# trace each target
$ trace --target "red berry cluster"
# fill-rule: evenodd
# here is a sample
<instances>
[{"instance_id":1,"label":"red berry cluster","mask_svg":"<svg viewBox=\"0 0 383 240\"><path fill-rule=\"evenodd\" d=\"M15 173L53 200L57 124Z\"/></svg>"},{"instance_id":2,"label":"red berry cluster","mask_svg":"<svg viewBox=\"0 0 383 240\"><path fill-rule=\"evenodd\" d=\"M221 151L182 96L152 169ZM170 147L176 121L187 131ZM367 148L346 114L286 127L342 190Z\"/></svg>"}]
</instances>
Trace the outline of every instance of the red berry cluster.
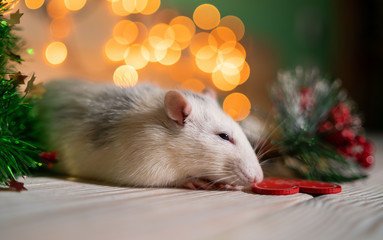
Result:
<instances>
[{"instance_id":1,"label":"red berry cluster","mask_svg":"<svg viewBox=\"0 0 383 240\"><path fill-rule=\"evenodd\" d=\"M358 133L361 128L359 117L352 115L350 107L345 102L339 103L331 109L329 114L325 121L320 125L318 131L325 141L336 147L339 153L348 158L357 161L360 166L367 168L373 165L374 161L374 149L373 144L364 137Z\"/></svg>"}]
</instances>

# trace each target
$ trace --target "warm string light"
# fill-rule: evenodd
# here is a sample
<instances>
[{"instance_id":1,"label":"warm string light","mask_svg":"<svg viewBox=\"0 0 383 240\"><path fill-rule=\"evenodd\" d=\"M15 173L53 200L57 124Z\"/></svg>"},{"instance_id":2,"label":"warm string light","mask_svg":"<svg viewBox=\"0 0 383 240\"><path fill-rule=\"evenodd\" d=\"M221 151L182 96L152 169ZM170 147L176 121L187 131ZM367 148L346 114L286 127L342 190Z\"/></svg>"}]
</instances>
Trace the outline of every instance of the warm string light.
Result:
<instances>
[{"instance_id":1,"label":"warm string light","mask_svg":"<svg viewBox=\"0 0 383 240\"><path fill-rule=\"evenodd\" d=\"M37 9L41 7L44 3L44 0L25 0L25 5L30 9Z\"/></svg>"},{"instance_id":2,"label":"warm string light","mask_svg":"<svg viewBox=\"0 0 383 240\"><path fill-rule=\"evenodd\" d=\"M113 77L114 83L119 86L134 86L138 80L138 71L146 68L152 63L161 64L155 66L163 66L173 79L179 83L181 87L200 92L205 87L204 76L210 76L211 83L218 89L222 91L231 91L240 85L246 82L250 74L250 68L246 60L246 51L239 41L243 38L245 31L244 23L236 16L221 16L219 10L211 4L202 4L195 9L192 19L186 16L175 16L171 19L166 15L167 22L157 16L162 16L160 12L152 18L156 21L153 25L148 25L147 21L143 22L126 19L120 21L113 27L113 36L104 45L105 56L111 61L122 64L115 71ZM86 5L87 0L49 0L46 5L48 14L52 19L50 30L54 39L64 39L70 34L73 24L70 12L81 10ZM156 13L161 4L161 0L107 0L114 14L125 17L133 14L150 15ZM250 102L244 94L234 93L225 98L224 111L237 120L243 119L249 114ZM61 41L52 43L47 46L45 52L45 57L48 62L55 65L60 64L66 60L67 52L65 44ZM44 5L44 0L24 0L29 9L36 9Z\"/></svg>"},{"instance_id":3,"label":"warm string light","mask_svg":"<svg viewBox=\"0 0 383 240\"><path fill-rule=\"evenodd\" d=\"M45 50L45 56L47 61L51 64L56 65L60 64L66 59L67 53L67 49L64 43L56 41L57 42L53 42L48 45Z\"/></svg>"}]
</instances>

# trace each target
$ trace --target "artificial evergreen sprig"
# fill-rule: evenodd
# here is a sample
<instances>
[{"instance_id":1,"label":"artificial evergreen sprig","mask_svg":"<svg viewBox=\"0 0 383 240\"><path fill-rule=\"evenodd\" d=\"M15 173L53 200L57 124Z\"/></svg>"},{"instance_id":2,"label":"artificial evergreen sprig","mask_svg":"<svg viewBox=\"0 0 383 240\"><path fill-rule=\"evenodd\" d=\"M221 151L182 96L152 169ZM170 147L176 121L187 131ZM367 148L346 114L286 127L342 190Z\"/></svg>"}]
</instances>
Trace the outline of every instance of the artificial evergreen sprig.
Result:
<instances>
[{"instance_id":1,"label":"artificial evergreen sprig","mask_svg":"<svg viewBox=\"0 0 383 240\"><path fill-rule=\"evenodd\" d=\"M23 60L19 54L20 48L20 40L17 36L13 34L14 27L18 22L22 14L18 11L7 19L3 14L8 10L9 2L0 0L0 184L7 185L15 182L18 176L24 176L29 174L29 169L42 165L38 156L41 150L37 145L36 133L34 130L34 120L31 113L32 108L31 100L25 96L31 88L35 79L34 74L30 79L24 95L19 92L19 86L24 83L27 76L15 71L15 64L20 64Z\"/></svg>"},{"instance_id":2,"label":"artificial evergreen sprig","mask_svg":"<svg viewBox=\"0 0 383 240\"><path fill-rule=\"evenodd\" d=\"M374 160L371 151L367 152L369 144L366 140L362 143L359 139L363 139L360 118L351 114L339 116L338 106L342 104L350 106L348 98L342 89L339 79L332 82L320 76L318 70L312 69L308 70L298 67L295 72L286 72L280 73L276 82L271 90L271 95L274 106L275 116L278 132L273 142L282 149L286 166L294 171L299 177L314 180L337 182L351 181L366 177L360 166L368 166L365 161L367 156L369 161ZM359 149L363 145L364 152ZM343 107L342 111L349 110ZM349 152L345 154L346 147Z\"/></svg>"}]
</instances>

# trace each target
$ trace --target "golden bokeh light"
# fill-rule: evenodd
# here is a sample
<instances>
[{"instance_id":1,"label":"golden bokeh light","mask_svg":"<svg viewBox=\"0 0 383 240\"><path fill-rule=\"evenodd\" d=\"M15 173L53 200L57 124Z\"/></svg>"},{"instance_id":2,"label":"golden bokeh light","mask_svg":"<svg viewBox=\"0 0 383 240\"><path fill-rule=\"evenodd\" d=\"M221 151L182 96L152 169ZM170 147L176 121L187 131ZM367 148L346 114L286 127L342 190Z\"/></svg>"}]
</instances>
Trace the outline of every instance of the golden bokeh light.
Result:
<instances>
[{"instance_id":1,"label":"golden bokeh light","mask_svg":"<svg viewBox=\"0 0 383 240\"><path fill-rule=\"evenodd\" d=\"M113 34L114 38L118 43L123 44L129 44L135 41L138 35L138 30L139 32L138 26L133 22L129 20L122 20L116 24L113 30Z\"/></svg>"},{"instance_id":2,"label":"golden bokeh light","mask_svg":"<svg viewBox=\"0 0 383 240\"><path fill-rule=\"evenodd\" d=\"M178 24L171 25L171 26L175 34L175 41L179 44L182 49L184 49L189 46L191 38L193 37L192 33L189 30L185 25L179 24Z\"/></svg>"},{"instance_id":3,"label":"golden bokeh light","mask_svg":"<svg viewBox=\"0 0 383 240\"><path fill-rule=\"evenodd\" d=\"M143 11L146 7L148 3L148 0L134 0L135 4L135 9L134 7L133 13L139 13Z\"/></svg>"},{"instance_id":4,"label":"golden bokeh light","mask_svg":"<svg viewBox=\"0 0 383 240\"><path fill-rule=\"evenodd\" d=\"M217 55L218 57L217 49L212 46L208 45L199 49L195 57L195 60L196 64L201 71L208 73L212 73L215 69L217 65Z\"/></svg>"},{"instance_id":5,"label":"golden bokeh light","mask_svg":"<svg viewBox=\"0 0 383 240\"><path fill-rule=\"evenodd\" d=\"M116 1L112 1L111 4L111 8L114 14L118 15L119 16L127 16L132 13L130 12L125 10L125 8L124 8L122 0L118 0Z\"/></svg>"},{"instance_id":6,"label":"golden bokeh light","mask_svg":"<svg viewBox=\"0 0 383 240\"><path fill-rule=\"evenodd\" d=\"M46 47L45 52L45 56L47 61L52 64L55 65L61 64L66 58L67 56L67 49L64 43L56 41L51 43Z\"/></svg>"},{"instance_id":7,"label":"golden bokeh light","mask_svg":"<svg viewBox=\"0 0 383 240\"><path fill-rule=\"evenodd\" d=\"M229 50L223 49L224 50L220 49L218 51L217 61L217 65L229 63L237 68L242 69L243 65L245 61L245 56L243 56L242 52L239 50L235 48L231 49L229 47Z\"/></svg>"},{"instance_id":8,"label":"golden bokeh light","mask_svg":"<svg viewBox=\"0 0 383 240\"><path fill-rule=\"evenodd\" d=\"M41 7L44 3L44 0L25 0L25 4L28 8L34 10L32 9L37 9Z\"/></svg>"},{"instance_id":9,"label":"golden bokeh light","mask_svg":"<svg viewBox=\"0 0 383 240\"><path fill-rule=\"evenodd\" d=\"M248 79L250 75L250 68L247 62L245 61L242 68L240 72L240 80L239 85L240 85L246 82Z\"/></svg>"},{"instance_id":10,"label":"golden bokeh light","mask_svg":"<svg viewBox=\"0 0 383 240\"><path fill-rule=\"evenodd\" d=\"M193 14L193 19L196 25L200 28L204 30L208 30L212 29L218 25L220 21L220 13L218 9L213 5L209 4L202 4L196 8Z\"/></svg>"},{"instance_id":11,"label":"golden bokeh light","mask_svg":"<svg viewBox=\"0 0 383 240\"><path fill-rule=\"evenodd\" d=\"M148 3L148 0L122 0L122 3L124 10L130 13L139 13L145 9Z\"/></svg>"},{"instance_id":12,"label":"golden bokeh light","mask_svg":"<svg viewBox=\"0 0 383 240\"><path fill-rule=\"evenodd\" d=\"M46 8L49 16L52 18L60 18L65 17L65 16L68 12L68 10L65 5L63 0L53 0L49 1Z\"/></svg>"},{"instance_id":13,"label":"golden bokeh light","mask_svg":"<svg viewBox=\"0 0 383 240\"><path fill-rule=\"evenodd\" d=\"M138 81L138 74L136 70L132 66L128 65L124 65L119 67L115 70L115 71L113 75L113 80L115 84L116 85L122 87L130 87L136 85Z\"/></svg>"},{"instance_id":14,"label":"golden bokeh light","mask_svg":"<svg viewBox=\"0 0 383 240\"><path fill-rule=\"evenodd\" d=\"M114 39L110 39L106 44L104 49L106 55L109 60L119 62L117 61L122 61L124 58L124 54L128 46L129 45L121 44Z\"/></svg>"},{"instance_id":15,"label":"golden bokeh light","mask_svg":"<svg viewBox=\"0 0 383 240\"><path fill-rule=\"evenodd\" d=\"M131 66L135 68L136 70L144 68L148 63L148 61L144 56L148 55L149 53L145 46L144 46L140 44L134 44L129 47L128 47L126 51L125 50L124 60L126 64Z\"/></svg>"},{"instance_id":16,"label":"golden bokeh light","mask_svg":"<svg viewBox=\"0 0 383 240\"><path fill-rule=\"evenodd\" d=\"M234 85L238 85L240 81L240 70L234 65L226 62L222 64L218 66L217 65L217 70L221 71L222 73L222 75L225 81L229 83Z\"/></svg>"},{"instance_id":17,"label":"golden bokeh light","mask_svg":"<svg viewBox=\"0 0 383 240\"><path fill-rule=\"evenodd\" d=\"M173 30L169 25L162 23L153 26L150 30L148 36L149 41L152 46L156 49L164 50L172 46L175 40L175 34Z\"/></svg>"},{"instance_id":18,"label":"golden bokeh light","mask_svg":"<svg viewBox=\"0 0 383 240\"><path fill-rule=\"evenodd\" d=\"M211 31L211 32L209 36L208 41L210 45L215 44L217 44L218 48L222 45L225 44L227 45L226 48L230 46L230 44L232 48L234 48L237 42L236 36L232 30L226 27L218 27Z\"/></svg>"},{"instance_id":19,"label":"golden bokeh light","mask_svg":"<svg viewBox=\"0 0 383 240\"><path fill-rule=\"evenodd\" d=\"M194 78L190 78L192 79L188 79L183 82L182 81L181 88L189 90L191 90L198 93L202 92L203 89L205 89L205 85L199 80Z\"/></svg>"},{"instance_id":20,"label":"golden bokeh light","mask_svg":"<svg viewBox=\"0 0 383 240\"><path fill-rule=\"evenodd\" d=\"M66 17L56 18L52 20L51 24L50 25L50 31L53 37L54 36L56 38L64 38L68 36L70 32L72 24L72 22L68 16Z\"/></svg>"},{"instance_id":21,"label":"golden bokeh light","mask_svg":"<svg viewBox=\"0 0 383 240\"><path fill-rule=\"evenodd\" d=\"M239 73L235 74L235 69L236 68L222 68L220 69L216 69L212 74L212 79L214 86L220 90L225 91L230 91L237 87L241 76L237 76L238 74ZM233 71L234 73L232 76Z\"/></svg>"},{"instance_id":22,"label":"golden bokeh light","mask_svg":"<svg viewBox=\"0 0 383 240\"><path fill-rule=\"evenodd\" d=\"M184 49L189 46L191 40L195 33L195 26L193 22L190 18L183 16L179 16L173 19L172 19L169 25L173 28L173 30L175 33L175 40L178 42L182 49Z\"/></svg>"},{"instance_id":23,"label":"golden bokeh light","mask_svg":"<svg viewBox=\"0 0 383 240\"><path fill-rule=\"evenodd\" d=\"M183 26L187 27L192 36L195 34L195 29L196 31L195 25L191 19L185 16L178 16L171 20L170 24L168 25L172 26L178 24L185 25Z\"/></svg>"},{"instance_id":24,"label":"golden bokeh light","mask_svg":"<svg viewBox=\"0 0 383 240\"><path fill-rule=\"evenodd\" d=\"M72 11L77 11L83 8L85 5L87 1L85 0L64 0L64 5L65 3L66 8Z\"/></svg>"},{"instance_id":25,"label":"golden bokeh light","mask_svg":"<svg viewBox=\"0 0 383 240\"><path fill-rule=\"evenodd\" d=\"M223 103L223 108L224 112L230 116L236 121L240 121L246 118L250 113L251 108L251 104L249 100L244 94L235 92L231 94L226 97Z\"/></svg>"},{"instance_id":26,"label":"golden bokeh light","mask_svg":"<svg viewBox=\"0 0 383 240\"><path fill-rule=\"evenodd\" d=\"M148 15L150 15L154 13L159 9L161 2L160 0L147 0L147 3L144 9L141 10L141 14Z\"/></svg>"},{"instance_id":27,"label":"golden bokeh light","mask_svg":"<svg viewBox=\"0 0 383 240\"><path fill-rule=\"evenodd\" d=\"M157 62L156 56L155 53L156 49L151 45L148 38L146 38L142 44L145 48L146 48L147 52L143 52L143 56L147 61L152 62Z\"/></svg>"},{"instance_id":28,"label":"golden bokeh light","mask_svg":"<svg viewBox=\"0 0 383 240\"><path fill-rule=\"evenodd\" d=\"M238 17L230 15L231 16L226 16L222 18L219 24L219 26L226 27L232 30L234 33L236 37L237 41L240 41L242 38L245 32L245 27L242 21Z\"/></svg>"},{"instance_id":29,"label":"golden bokeh light","mask_svg":"<svg viewBox=\"0 0 383 240\"><path fill-rule=\"evenodd\" d=\"M191 53L195 56L200 49L205 46L209 45L213 46L211 47L217 47L217 45L211 44L209 44L209 40L208 42L209 37L209 33L205 32L201 32L194 35L194 36L191 41L191 43L189 47Z\"/></svg>"},{"instance_id":30,"label":"golden bokeh light","mask_svg":"<svg viewBox=\"0 0 383 240\"><path fill-rule=\"evenodd\" d=\"M181 48L175 41L172 46L169 48L164 50L163 48L156 48L155 53L157 59L159 63L160 63L167 66L175 64L180 58L181 56Z\"/></svg>"}]
</instances>

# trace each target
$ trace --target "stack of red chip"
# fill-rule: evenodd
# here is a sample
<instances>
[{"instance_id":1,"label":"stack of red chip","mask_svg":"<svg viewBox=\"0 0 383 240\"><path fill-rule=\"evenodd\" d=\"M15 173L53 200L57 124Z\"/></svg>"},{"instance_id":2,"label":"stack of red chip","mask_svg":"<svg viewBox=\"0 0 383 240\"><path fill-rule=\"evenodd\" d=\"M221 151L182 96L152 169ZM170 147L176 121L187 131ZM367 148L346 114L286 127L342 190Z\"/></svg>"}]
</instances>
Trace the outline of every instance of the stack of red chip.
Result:
<instances>
[{"instance_id":1,"label":"stack of red chip","mask_svg":"<svg viewBox=\"0 0 383 240\"><path fill-rule=\"evenodd\" d=\"M326 194L332 194L339 193L343 190L340 185L329 183L317 181L304 180L298 179L289 179L271 178L267 178L263 182L252 185L252 191L259 194L270 195L288 195L295 194L299 192L313 194L317 195Z\"/></svg>"}]
</instances>

